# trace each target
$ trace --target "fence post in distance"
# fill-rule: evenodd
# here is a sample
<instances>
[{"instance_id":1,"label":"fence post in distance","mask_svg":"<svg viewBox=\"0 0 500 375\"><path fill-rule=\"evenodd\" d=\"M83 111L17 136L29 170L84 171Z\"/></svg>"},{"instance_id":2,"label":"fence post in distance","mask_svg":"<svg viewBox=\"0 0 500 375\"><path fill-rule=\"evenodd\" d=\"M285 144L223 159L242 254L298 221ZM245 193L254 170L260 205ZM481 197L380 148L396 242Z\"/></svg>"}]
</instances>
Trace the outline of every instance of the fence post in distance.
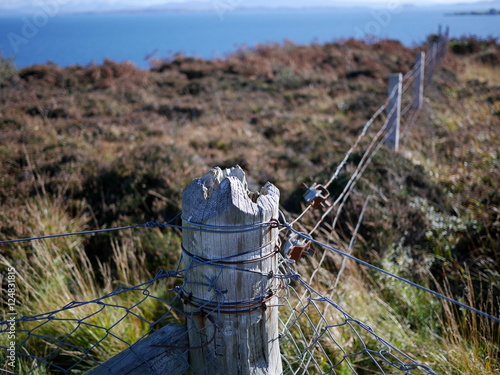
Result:
<instances>
[{"instance_id":1,"label":"fence post in distance","mask_svg":"<svg viewBox=\"0 0 500 375\"><path fill-rule=\"evenodd\" d=\"M437 64L440 64L441 59L441 55L443 43L443 37L442 26L440 23L438 26L438 37L436 43L437 44L436 49L436 60Z\"/></svg>"},{"instance_id":2,"label":"fence post in distance","mask_svg":"<svg viewBox=\"0 0 500 375\"><path fill-rule=\"evenodd\" d=\"M427 79L426 79L429 83L432 79L434 70L434 67L436 63L436 56L437 44L434 42L432 42L429 49L429 57L427 73Z\"/></svg>"},{"instance_id":3,"label":"fence post in distance","mask_svg":"<svg viewBox=\"0 0 500 375\"><path fill-rule=\"evenodd\" d=\"M449 37L449 32L450 30L448 25L445 29L445 32L443 36L443 40L441 50L441 60L446 54L448 49Z\"/></svg>"},{"instance_id":4,"label":"fence post in distance","mask_svg":"<svg viewBox=\"0 0 500 375\"><path fill-rule=\"evenodd\" d=\"M225 374L282 374L282 367L278 337L277 280L272 276L277 274L277 253L278 227L268 224L278 218L279 190L268 181L257 194L248 191L245 174L239 166L230 169L214 168L202 178L195 179L183 192L183 213L182 264L184 271L184 283L181 289L187 323L189 346L189 363L193 373L206 375Z\"/></svg>"},{"instance_id":5,"label":"fence post in distance","mask_svg":"<svg viewBox=\"0 0 500 375\"><path fill-rule=\"evenodd\" d=\"M425 52L421 52L416 55L416 59L415 63L416 69L414 83L414 88L413 109L417 110L421 110L423 105L424 89L425 65Z\"/></svg>"},{"instance_id":6,"label":"fence post in distance","mask_svg":"<svg viewBox=\"0 0 500 375\"><path fill-rule=\"evenodd\" d=\"M388 135L385 142L387 146L397 152L399 148L400 117L401 109L402 78L401 72L390 76L389 79L388 91L389 103L387 109L388 121L387 131Z\"/></svg>"}]
</instances>

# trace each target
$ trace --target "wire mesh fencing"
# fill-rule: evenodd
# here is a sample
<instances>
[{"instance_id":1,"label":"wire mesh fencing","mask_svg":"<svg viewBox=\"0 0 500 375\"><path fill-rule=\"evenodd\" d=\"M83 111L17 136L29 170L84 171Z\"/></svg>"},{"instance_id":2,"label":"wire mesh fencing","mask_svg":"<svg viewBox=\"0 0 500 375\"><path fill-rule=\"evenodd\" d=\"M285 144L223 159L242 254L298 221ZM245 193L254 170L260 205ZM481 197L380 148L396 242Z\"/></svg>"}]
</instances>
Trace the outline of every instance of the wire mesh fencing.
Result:
<instances>
[{"instance_id":1,"label":"wire mesh fencing","mask_svg":"<svg viewBox=\"0 0 500 375\"><path fill-rule=\"evenodd\" d=\"M133 287L120 287L113 292L91 301L74 301L58 310L1 322L2 353L8 353L1 361L3 372L10 373L42 374L47 373L70 373L87 370L102 362L111 355L129 347L135 342L153 332L158 326L176 318L175 305L178 296L168 291L159 295L151 294L151 288L169 278L179 277L175 272L160 271L154 279ZM123 304L125 294L130 303ZM6 346L10 341L16 344ZM152 316L149 312L157 312ZM10 333L13 338L8 339ZM149 315L149 319L144 317Z\"/></svg>"},{"instance_id":2,"label":"wire mesh fencing","mask_svg":"<svg viewBox=\"0 0 500 375\"><path fill-rule=\"evenodd\" d=\"M378 335L370 326L352 317L338 304L306 283L287 263L283 263L282 268L290 277L280 299L280 319L281 323L280 342L285 374L317 374L372 373L387 374L391 373L418 374L435 374L430 368L417 362Z\"/></svg>"},{"instance_id":3,"label":"wire mesh fencing","mask_svg":"<svg viewBox=\"0 0 500 375\"><path fill-rule=\"evenodd\" d=\"M0 347L7 356L0 360L1 372L31 374L83 373L90 370L90 374L112 374L125 373L119 366L123 357L133 358L135 365L154 370L149 373L190 373L193 369L188 360L189 352L201 351L206 346L206 366L213 366L218 371L215 359L219 350L226 345L226 334L219 329L219 319L227 307L219 300L214 300L186 313L182 285L186 270L165 271L161 270L154 279L134 287L122 287L98 299L82 302L74 301L58 310L15 320L16 345L12 349L2 343ZM276 294L279 302L275 307L263 304L258 309L277 308L279 319L279 344L284 374L336 374L373 372L377 373L434 374L431 369L417 362L375 333L371 327L349 315L342 307L309 286L294 269L289 260L280 256L280 272L272 277L278 280ZM189 344L187 326L194 330L195 325L191 323L200 315L208 316L211 322L194 333L203 337L203 343L196 347ZM167 280L180 284L157 295L151 292L156 285L166 285ZM0 337L5 338L11 330L11 323L6 320L0 323ZM119 301L125 293L136 303L125 305ZM9 368L11 354L17 358L17 368ZM154 318L146 319L145 312L154 310ZM174 327L167 331L168 337L159 335L167 327ZM169 372L165 370L171 368L171 363L175 363L175 368ZM146 342L146 349L140 346L142 342ZM117 359L106 360L115 354ZM157 340L151 340L156 334Z\"/></svg>"}]
</instances>

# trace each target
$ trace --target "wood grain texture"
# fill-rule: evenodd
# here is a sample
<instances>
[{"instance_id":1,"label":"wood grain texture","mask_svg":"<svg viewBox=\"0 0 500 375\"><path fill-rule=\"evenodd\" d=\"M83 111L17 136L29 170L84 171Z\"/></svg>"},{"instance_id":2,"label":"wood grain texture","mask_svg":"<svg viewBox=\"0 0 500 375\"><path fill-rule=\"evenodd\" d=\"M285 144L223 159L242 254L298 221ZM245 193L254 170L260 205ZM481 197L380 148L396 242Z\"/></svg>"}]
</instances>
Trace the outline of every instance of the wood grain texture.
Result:
<instances>
[{"instance_id":1,"label":"wood grain texture","mask_svg":"<svg viewBox=\"0 0 500 375\"><path fill-rule=\"evenodd\" d=\"M97 367L87 372L86 375L172 375L181 374L188 370L188 350L178 350L171 348L164 348L154 347L154 345L171 346L182 348L188 346L187 334L185 325L177 324L169 324L128 348Z\"/></svg>"},{"instance_id":2,"label":"wood grain texture","mask_svg":"<svg viewBox=\"0 0 500 375\"><path fill-rule=\"evenodd\" d=\"M269 276L272 272L277 273L277 256L274 252L278 234L278 229L267 226L238 234L229 229L221 229L214 233L187 230L183 230L183 247L190 253L205 260L225 259L230 262L243 261L248 262L233 264L208 264L183 254L183 267L187 268L185 275L184 293L190 296L193 302L208 301L201 309L186 303L185 311L188 316L187 323L190 347L204 347L189 352L189 360L195 374L278 374L282 372L278 338L278 322L277 307L261 308L263 304L257 304L247 301L258 300L276 290L276 280ZM223 170L215 168L202 178L194 180L183 192L183 226L203 229L204 225L230 227L238 227L270 222L274 218L278 218L279 190L268 182L258 194L249 194L244 173L239 167ZM254 310L228 315L227 310L249 310L244 305L251 305ZM277 298L273 297L265 304L277 305ZM269 258L259 259L271 254Z\"/></svg>"}]
</instances>

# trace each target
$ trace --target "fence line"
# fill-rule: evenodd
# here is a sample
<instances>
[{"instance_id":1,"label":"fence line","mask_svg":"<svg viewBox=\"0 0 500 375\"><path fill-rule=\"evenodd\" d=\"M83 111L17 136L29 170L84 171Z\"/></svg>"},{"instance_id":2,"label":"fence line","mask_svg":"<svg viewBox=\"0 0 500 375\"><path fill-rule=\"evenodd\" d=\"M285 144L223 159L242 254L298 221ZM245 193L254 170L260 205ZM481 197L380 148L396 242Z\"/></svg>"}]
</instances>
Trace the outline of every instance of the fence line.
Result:
<instances>
[{"instance_id":1,"label":"fence line","mask_svg":"<svg viewBox=\"0 0 500 375\"><path fill-rule=\"evenodd\" d=\"M347 314L340 306L314 289L298 276L290 278L295 281L306 291L302 295L291 285L287 285L287 293L281 300L292 312L287 321L283 321L284 329L282 335L283 344L291 348L295 362L285 357L284 361L289 368L298 365L302 370L312 365L313 369L325 373L333 373L337 370L348 370L357 373L351 362L364 355L366 361L375 363L377 369L382 375L388 371L392 373L397 370L409 374L423 373L428 374L435 374L431 369L416 362L404 353L377 335L372 328ZM359 340L360 346L352 354L348 354L336 334L335 329L344 329L353 333L354 341ZM328 320L319 308L323 306L334 308L338 321ZM283 265L285 274L297 275L286 261ZM370 349L370 345L364 344L370 337L376 341L378 349ZM316 323L310 317L315 315L321 317ZM342 353L337 358L333 355L332 350ZM327 363L327 372L320 360ZM296 305L292 305L289 301L297 301ZM311 347L316 349L317 353L311 350ZM304 346L300 341L308 343Z\"/></svg>"},{"instance_id":2,"label":"fence line","mask_svg":"<svg viewBox=\"0 0 500 375\"><path fill-rule=\"evenodd\" d=\"M365 357L365 361L373 361L382 374L392 368L412 375L414 370L422 370L419 373L435 374L430 369L416 362L376 334L372 328L348 315L340 306L310 287L294 270L286 259L280 258L280 274L275 277L283 283L283 294L279 295L280 313L280 344L283 348L281 356L285 367L283 373L294 374L301 369L303 373L317 373L345 366L354 371L351 362L354 358ZM169 290L170 298L155 296L150 290L154 284L172 278L183 280L191 267L184 268L173 271L160 271L155 278L140 285L128 288L120 288L100 298L85 302L73 302L56 311L18 319L17 323L23 323L31 327L19 330L16 334L26 336L20 345L25 345L29 339L36 339L49 342L54 349L41 358L24 352L16 352L17 356L34 359L40 364L25 373L30 374L46 365L66 373L94 364L103 369L105 373L115 373L113 369L92 358L92 352L106 340L124 341L113 333L113 328L120 323L131 323L139 320L147 325L139 340L144 340L153 332L159 332L154 328L174 312L188 320L193 320L192 316L184 313L182 309L182 295L179 287ZM177 351L176 362L182 366L175 369L184 371L193 370L190 363L185 360L185 353L196 349L182 344L188 331L183 331L176 340L177 346L169 347L165 345L149 346L149 351L160 357L169 351ZM165 314L155 321L147 321L134 311L139 305L150 303L152 299L167 304L169 308ZM70 343L71 336L79 332L80 327L97 332L95 336L100 337L90 348L82 348ZM117 309L123 311L123 318L109 327L92 322L91 318L106 309ZM360 347L350 354L333 332L337 329L352 331L359 342ZM42 331L45 326L59 323L67 325L69 321L75 324L63 337L53 337L37 332ZM133 305L128 307L117 304L114 298L126 293L138 294L138 301ZM339 322L330 322L319 312L320 306L329 306L337 310ZM72 364L66 367L62 364L54 363L54 355L58 351L71 354ZM221 302L212 307L207 303L203 307L206 311L221 314L224 308ZM75 311L85 307L93 307L92 315L86 312L83 318L69 317L76 315ZM305 289L308 294L306 298L299 297L298 287ZM215 320L205 330L215 329L220 322ZM313 311L318 312L320 320L316 323L309 316L314 316ZM122 342L127 347L134 351L134 343ZM341 356L332 352L332 345L342 352ZM367 345L365 335L373 339L374 343ZM226 342L217 342L218 348L225 346ZM297 337L297 335L308 344L304 346ZM320 358L325 358L328 364L321 363ZM218 265L221 269L231 267ZM318 353L311 351L315 346ZM136 357L144 354L135 352ZM224 294L222 290L217 290L219 294Z\"/></svg>"},{"instance_id":3,"label":"fence line","mask_svg":"<svg viewBox=\"0 0 500 375\"><path fill-rule=\"evenodd\" d=\"M144 228L151 228L155 227L162 228L166 227L187 230L195 230L190 228L172 224L170 224L180 217L181 217L181 212L172 219L165 223L155 222L148 222L141 224L137 224L129 226L113 228L95 230L51 235L28 238L6 240L0 241L0 244L4 244L24 242L46 239L50 239L70 236L92 234L96 234L115 231L120 231L129 229ZM270 224L261 224L257 225L240 226L233 230L234 226L229 228L234 233L243 233L255 230L255 228L265 227ZM216 231L222 227L205 226L202 228L196 229L196 231L208 233L218 232ZM188 220L182 220L188 223Z\"/></svg>"},{"instance_id":4,"label":"fence line","mask_svg":"<svg viewBox=\"0 0 500 375\"><path fill-rule=\"evenodd\" d=\"M341 171L345 166L350 156L358 146L362 138L366 136L368 130L379 116L388 108L390 101L395 100L396 96L402 97L408 91L412 84L415 86L412 99L408 99L409 103L399 114L398 119L408 114L408 121L402 121L401 126L405 128L397 137L395 144L399 144L399 137L406 136L413 126L417 119L422 108L423 82L424 77L422 74L425 65L440 63L447 48L448 41L449 29L447 28L445 34L438 34L439 43L431 43L432 49L439 48L439 54L430 54L420 53L416 56L416 64L402 78L402 86L398 93L398 86L396 85L389 89L389 93L386 102L379 108L362 129L357 139L345 155L332 176L325 185L327 189L338 177ZM383 125L373 138L346 186L346 187L335 201L325 212L310 233L311 234L318 229L321 224L328 216L335 207L337 207L337 212L333 219L332 231L334 231L343 206L341 202L345 202L346 198L354 188L356 182L360 179L366 168L363 164L365 156L369 155L367 165L369 164L380 148L381 144L377 145L371 154L369 154L374 144L379 136L387 130L388 124L388 119L394 115L397 110L395 106L390 109ZM291 223L292 225L298 222L310 211L312 206L308 205ZM432 78L433 71L430 71L426 78ZM384 142L387 140L388 134L384 135ZM320 262L320 266L325 258L323 256ZM418 95L414 95L418 88Z\"/></svg>"},{"instance_id":5,"label":"fence line","mask_svg":"<svg viewBox=\"0 0 500 375\"><path fill-rule=\"evenodd\" d=\"M316 240L310 236L304 233L302 233L294 229L291 225L284 223L284 226L296 235L314 243L324 248L341 255L346 258L348 258L357 262L376 271L384 274L391 277L432 294L437 297L448 301L452 303L488 318L496 322L500 323L500 319L467 305L448 297L424 287L416 283L410 281L399 276L393 274L385 270L375 266L367 262L361 260L355 257L350 254L343 252L333 247Z\"/></svg>"},{"instance_id":6,"label":"fence line","mask_svg":"<svg viewBox=\"0 0 500 375\"><path fill-rule=\"evenodd\" d=\"M406 354L377 335L373 329L345 312L338 304L311 287L315 274L325 260L326 250L308 283L295 269L295 261L277 252L269 241L242 252L211 258L195 254L183 246L181 258L175 270L169 271L160 270L152 280L133 287L119 288L104 296L87 302L72 302L57 311L14 319L15 323L23 326L15 332L23 338L13 348L0 346L2 350L31 361L32 367L23 373L38 373L52 369L66 373L96 368L88 374L126 374L153 373L159 369L167 374L182 373L190 370L196 373L224 372L220 357L234 350L227 329L223 333L221 327L227 326L227 314L262 312L279 310L278 321L281 372L285 374L334 373L346 371L357 373L356 368L369 366L382 374L397 371L407 374L435 374L430 368L417 362ZM189 237L219 235L249 235L278 231L281 235L287 231L295 235L295 242L289 242L292 247L312 243L347 258L493 320L499 322L497 318L397 276L354 257L350 253L370 198L366 200L346 252L316 240L312 236L336 208L331 228L334 232L345 203L375 155L389 137L389 118L398 111L394 106L388 110L382 125L373 137L345 187L307 235L293 228L309 212L327 201L327 189L336 179L375 122L381 118L392 100L410 92L410 87L414 86L413 99L404 98L405 105L399 116L408 116L402 124L406 125L400 135L405 136L417 120L422 107L415 104L417 82L424 79L421 74L424 64L428 67L425 78L430 81L435 68L444 56L449 33L448 28L445 34L439 33L437 42L432 44L426 58L422 54L412 69L403 76L400 88L390 90L386 101L364 126L356 140L324 186L314 185L308 190L309 198L303 212L288 223L283 213L280 220L263 220L242 225L203 224L184 218L182 226L172 224L179 215L167 223L152 222L124 227L15 240L0 241L1 244L146 227L181 228ZM237 301L228 298L228 289L221 289L220 282L226 272L243 273L268 280L270 286L269 293ZM120 325L133 323L142 327L136 343L125 341L115 329ZM107 342L113 342L125 349L126 354L106 361L99 349ZM165 304L167 308L162 315L153 319L144 318L140 309L152 307L156 304ZM246 265L261 262L278 258L278 271L258 270ZM122 316L110 324L101 323L98 316L108 310L119 311ZM77 339L89 332L95 337L94 344L86 348L79 346ZM156 285L169 280L175 285L159 296L152 292ZM127 356L139 363L137 373L121 366ZM127 306L121 305L119 299L126 294L137 294L137 301ZM201 287L211 291L211 297L202 299L191 292ZM0 338L8 335L10 331L9 319L0 323ZM1 372L15 374L8 367L8 358L0 359ZM210 269L211 278L205 272L198 278L191 275L203 269ZM29 352L36 345L45 347L43 354ZM194 364L190 359L196 352L201 362ZM172 322L179 322L181 317L186 321L183 326L172 326ZM59 335L53 336L58 330L57 324L64 328ZM207 318L202 326L198 323L201 316ZM194 337L199 337L199 344L193 345ZM273 248L262 255L267 245ZM243 262L241 256L251 256ZM341 267L336 283L343 272ZM349 341L342 340L348 333Z\"/></svg>"},{"instance_id":7,"label":"fence line","mask_svg":"<svg viewBox=\"0 0 500 375\"><path fill-rule=\"evenodd\" d=\"M336 180L347 163L349 158L360 144L362 140L375 122L383 113L388 107L391 100L393 100L396 96L401 95L407 91L410 86L407 82L411 82L417 69L415 65L410 71L403 76L403 80L408 80L399 94L398 92L398 88L394 87L390 90L387 98L384 104L379 107L371 118L367 121L353 144L346 153L330 178L324 185L326 189ZM311 209L312 205L307 205L305 209L291 222L293 224L301 220L304 215ZM387 118L393 115L397 108L390 108ZM384 123L382 132L384 132L388 125L386 120ZM341 200L339 198L333 205ZM379 131L375 137L379 136L380 130ZM418 115L419 111L415 111Z\"/></svg>"}]
</instances>

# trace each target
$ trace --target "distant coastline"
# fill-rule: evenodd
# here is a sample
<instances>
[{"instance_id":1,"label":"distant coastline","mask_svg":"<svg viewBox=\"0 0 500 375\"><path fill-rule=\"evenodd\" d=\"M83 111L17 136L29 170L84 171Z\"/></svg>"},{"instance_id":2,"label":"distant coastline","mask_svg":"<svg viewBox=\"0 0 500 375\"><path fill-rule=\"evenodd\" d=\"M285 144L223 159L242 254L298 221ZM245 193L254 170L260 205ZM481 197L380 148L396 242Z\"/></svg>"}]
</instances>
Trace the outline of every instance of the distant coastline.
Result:
<instances>
[{"instance_id":1,"label":"distant coastline","mask_svg":"<svg viewBox=\"0 0 500 375\"><path fill-rule=\"evenodd\" d=\"M445 17L443 13L466 10L481 10L481 8L461 8L443 7L438 10L432 8L414 9L393 14L373 12L369 9L360 10L350 9L317 9L253 11L236 10L222 14L214 12L146 13L129 13L119 17L112 14L57 14L42 23L36 14L20 17L0 17L0 49L4 56L15 58L15 65L19 68L51 61L60 66L86 65L94 61L100 62L107 58L117 62L130 61L142 68L150 68L149 62L144 58L157 51L159 58L181 52L187 56L207 58L222 58L243 46L253 47L260 43L281 43L286 39L300 45L308 44L314 41L323 42L353 38L364 39L367 35L380 39L396 39L406 46L423 43L439 24L450 28L450 36L454 38L464 35L474 35L486 38L491 35L498 36L498 17L467 17L467 23L461 16ZM490 6L482 9L500 9L500 6Z\"/></svg>"},{"instance_id":2,"label":"distant coastline","mask_svg":"<svg viewBox=\"0 0 500 375\"><path fill-rule=\"evenodd\" d=\"M444 15L449 16L457 16L476 15L482 16L487 15L485 16L494 15L500 15L500 10L495 9L491 9L487 11L477 11L461 12L447 13Z\"/></svg>"}]
</instances>

